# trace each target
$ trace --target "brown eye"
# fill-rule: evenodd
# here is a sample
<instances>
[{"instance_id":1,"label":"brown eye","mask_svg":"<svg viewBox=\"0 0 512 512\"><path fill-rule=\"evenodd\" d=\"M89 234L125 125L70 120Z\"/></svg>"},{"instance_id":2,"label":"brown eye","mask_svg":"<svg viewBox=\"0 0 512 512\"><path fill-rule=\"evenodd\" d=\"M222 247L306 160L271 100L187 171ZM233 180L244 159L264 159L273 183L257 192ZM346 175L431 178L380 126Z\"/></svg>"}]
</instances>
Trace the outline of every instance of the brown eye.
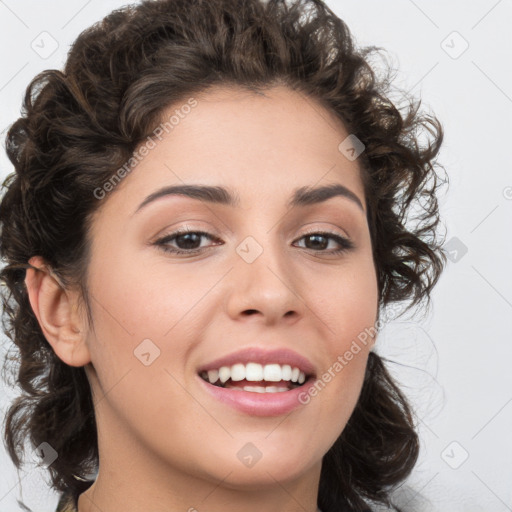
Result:
<instances>
[{"instance_id":1,"label":"brown eye","mask_svg":"<svg viewBox=\"0 0 512 512\"><path fill-rule=\"evenodd\" d=\"M305 241L305 248L317 252L324 252L331 255L336 255L354 248L354 244L348 239L337 234L326 232L319 232L315 233L309 233L298 239ZM325 251L329 246L330 242L335 242L333 243L339 247L337 249Z\"/></svg>"},{"instance_id":2,"label":"brown eye","mask_svg":"<svg viewBox=\"0 0 512 512\"><path fill-rule=\"evenodd\" d=\"M202 231L180 230L157 240L154 244L166 252L176 254L195 254L210 247L201 247L201 243L205 238L219 242L221 241L208 233ZM173 242L174 246L170 245Z\"/></svg>"}]
</instances>

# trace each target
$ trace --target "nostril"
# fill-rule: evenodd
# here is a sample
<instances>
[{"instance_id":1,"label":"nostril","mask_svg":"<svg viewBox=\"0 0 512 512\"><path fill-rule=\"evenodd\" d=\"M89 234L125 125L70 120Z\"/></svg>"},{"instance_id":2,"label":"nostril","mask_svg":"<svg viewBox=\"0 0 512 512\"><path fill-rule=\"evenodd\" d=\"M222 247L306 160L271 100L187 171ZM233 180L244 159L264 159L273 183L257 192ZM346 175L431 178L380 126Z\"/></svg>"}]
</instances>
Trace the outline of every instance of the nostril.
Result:
<instances>
[{"instance_id":1,"label":"nostril","mask_svg":"<svg viewBox=\"0 0 512 512\"><path fill-rule=\"evenodd\" d=\"M245 313L243 314L247 315L251 315L257 313L258 313L258 311L254 309L250 309L243 312Z\"/></svg>"}]
</instances>

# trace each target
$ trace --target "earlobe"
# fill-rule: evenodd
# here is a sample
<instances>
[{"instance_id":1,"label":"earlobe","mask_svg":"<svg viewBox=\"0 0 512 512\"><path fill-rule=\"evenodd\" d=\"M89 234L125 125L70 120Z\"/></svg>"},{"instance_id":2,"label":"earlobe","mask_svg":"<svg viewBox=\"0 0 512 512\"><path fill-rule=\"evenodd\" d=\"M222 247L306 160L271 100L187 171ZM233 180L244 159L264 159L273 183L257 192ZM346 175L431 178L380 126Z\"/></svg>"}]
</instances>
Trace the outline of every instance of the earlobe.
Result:
<instances>
[{"instance_id":1,"label":"earlobe","mask_svg":"<svg viewBox=\"0 0 512 512\"><path fill-rule=\"evenodd\" d=\"M57 277L41 256L34 256L28 261L33 268L28 268L26 273L25 282L30 303L42 331L45 337L58 357L68 365L78 367L83 366L90 362L90 356L88 348L85 342L85 330L80 323L80 318L77 313L76 302L76 293L66 290Z\"/></svg>"}]
</instances>

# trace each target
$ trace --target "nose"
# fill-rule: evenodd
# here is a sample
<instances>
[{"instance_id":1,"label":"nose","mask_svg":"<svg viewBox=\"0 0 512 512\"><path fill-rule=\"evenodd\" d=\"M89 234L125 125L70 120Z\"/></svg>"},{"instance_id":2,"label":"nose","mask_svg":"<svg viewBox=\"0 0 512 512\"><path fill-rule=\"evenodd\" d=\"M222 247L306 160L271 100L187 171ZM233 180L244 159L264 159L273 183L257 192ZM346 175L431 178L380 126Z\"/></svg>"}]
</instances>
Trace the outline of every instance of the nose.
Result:
<instances>
[{"instance_id":1,"label":"nose","mask_svg":"<svg viewBox=\"0 0 512 512\"><path fill-rule=\"evenodd\" d=\"M230 275L231 284L227 304L228 315L234 320L241 321L261 322L270 325L279 323L294 324L304 315L305 304L296 287L296 283L290 266L285 263L284 256L277 248L273 250L265 247L261 255L254 261L250 263L237 256L235 260L235 265Z\"/></svg>"}]
</instances>

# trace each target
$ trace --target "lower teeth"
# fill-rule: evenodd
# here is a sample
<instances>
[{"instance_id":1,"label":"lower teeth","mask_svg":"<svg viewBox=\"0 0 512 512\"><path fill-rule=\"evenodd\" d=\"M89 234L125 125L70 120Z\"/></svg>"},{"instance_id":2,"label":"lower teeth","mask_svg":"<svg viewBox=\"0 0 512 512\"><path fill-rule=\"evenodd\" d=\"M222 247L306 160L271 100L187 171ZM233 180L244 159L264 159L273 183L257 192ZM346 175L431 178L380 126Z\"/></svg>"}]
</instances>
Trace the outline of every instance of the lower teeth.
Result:
<instances>
[{"instance_id":1,"label":"lower teeth","mask_svg":"<svg viewBox=\"0 0 512 512\"><path fill-rule=\"evenodd\" d=\"M228 389L233 389L242 390L250 392L261 393L273 393L284 392L292 390L297 387L301 386L302 384L290 381L288 387L279 386L271 385L267 386L249 385L242 386L238 386L231 384L231 380L225 383L218 381L212 385ZM205 376L201 375L201 376L206 382L210 383Z\"/></svg>"},{"instance_id":2,"label":"lower teeth","mask_svg":"<svg viewBox=\"0 0 512 512\"><path fill-rule=\"evenodd\" d=\"M234 389L247 391L251 392L262 393L273 393L289 391L289 388L285 387L269 386L245 386L241 387L229 385L230 386L224 386L228 389Z\"/></svg>"}]
</instances>

